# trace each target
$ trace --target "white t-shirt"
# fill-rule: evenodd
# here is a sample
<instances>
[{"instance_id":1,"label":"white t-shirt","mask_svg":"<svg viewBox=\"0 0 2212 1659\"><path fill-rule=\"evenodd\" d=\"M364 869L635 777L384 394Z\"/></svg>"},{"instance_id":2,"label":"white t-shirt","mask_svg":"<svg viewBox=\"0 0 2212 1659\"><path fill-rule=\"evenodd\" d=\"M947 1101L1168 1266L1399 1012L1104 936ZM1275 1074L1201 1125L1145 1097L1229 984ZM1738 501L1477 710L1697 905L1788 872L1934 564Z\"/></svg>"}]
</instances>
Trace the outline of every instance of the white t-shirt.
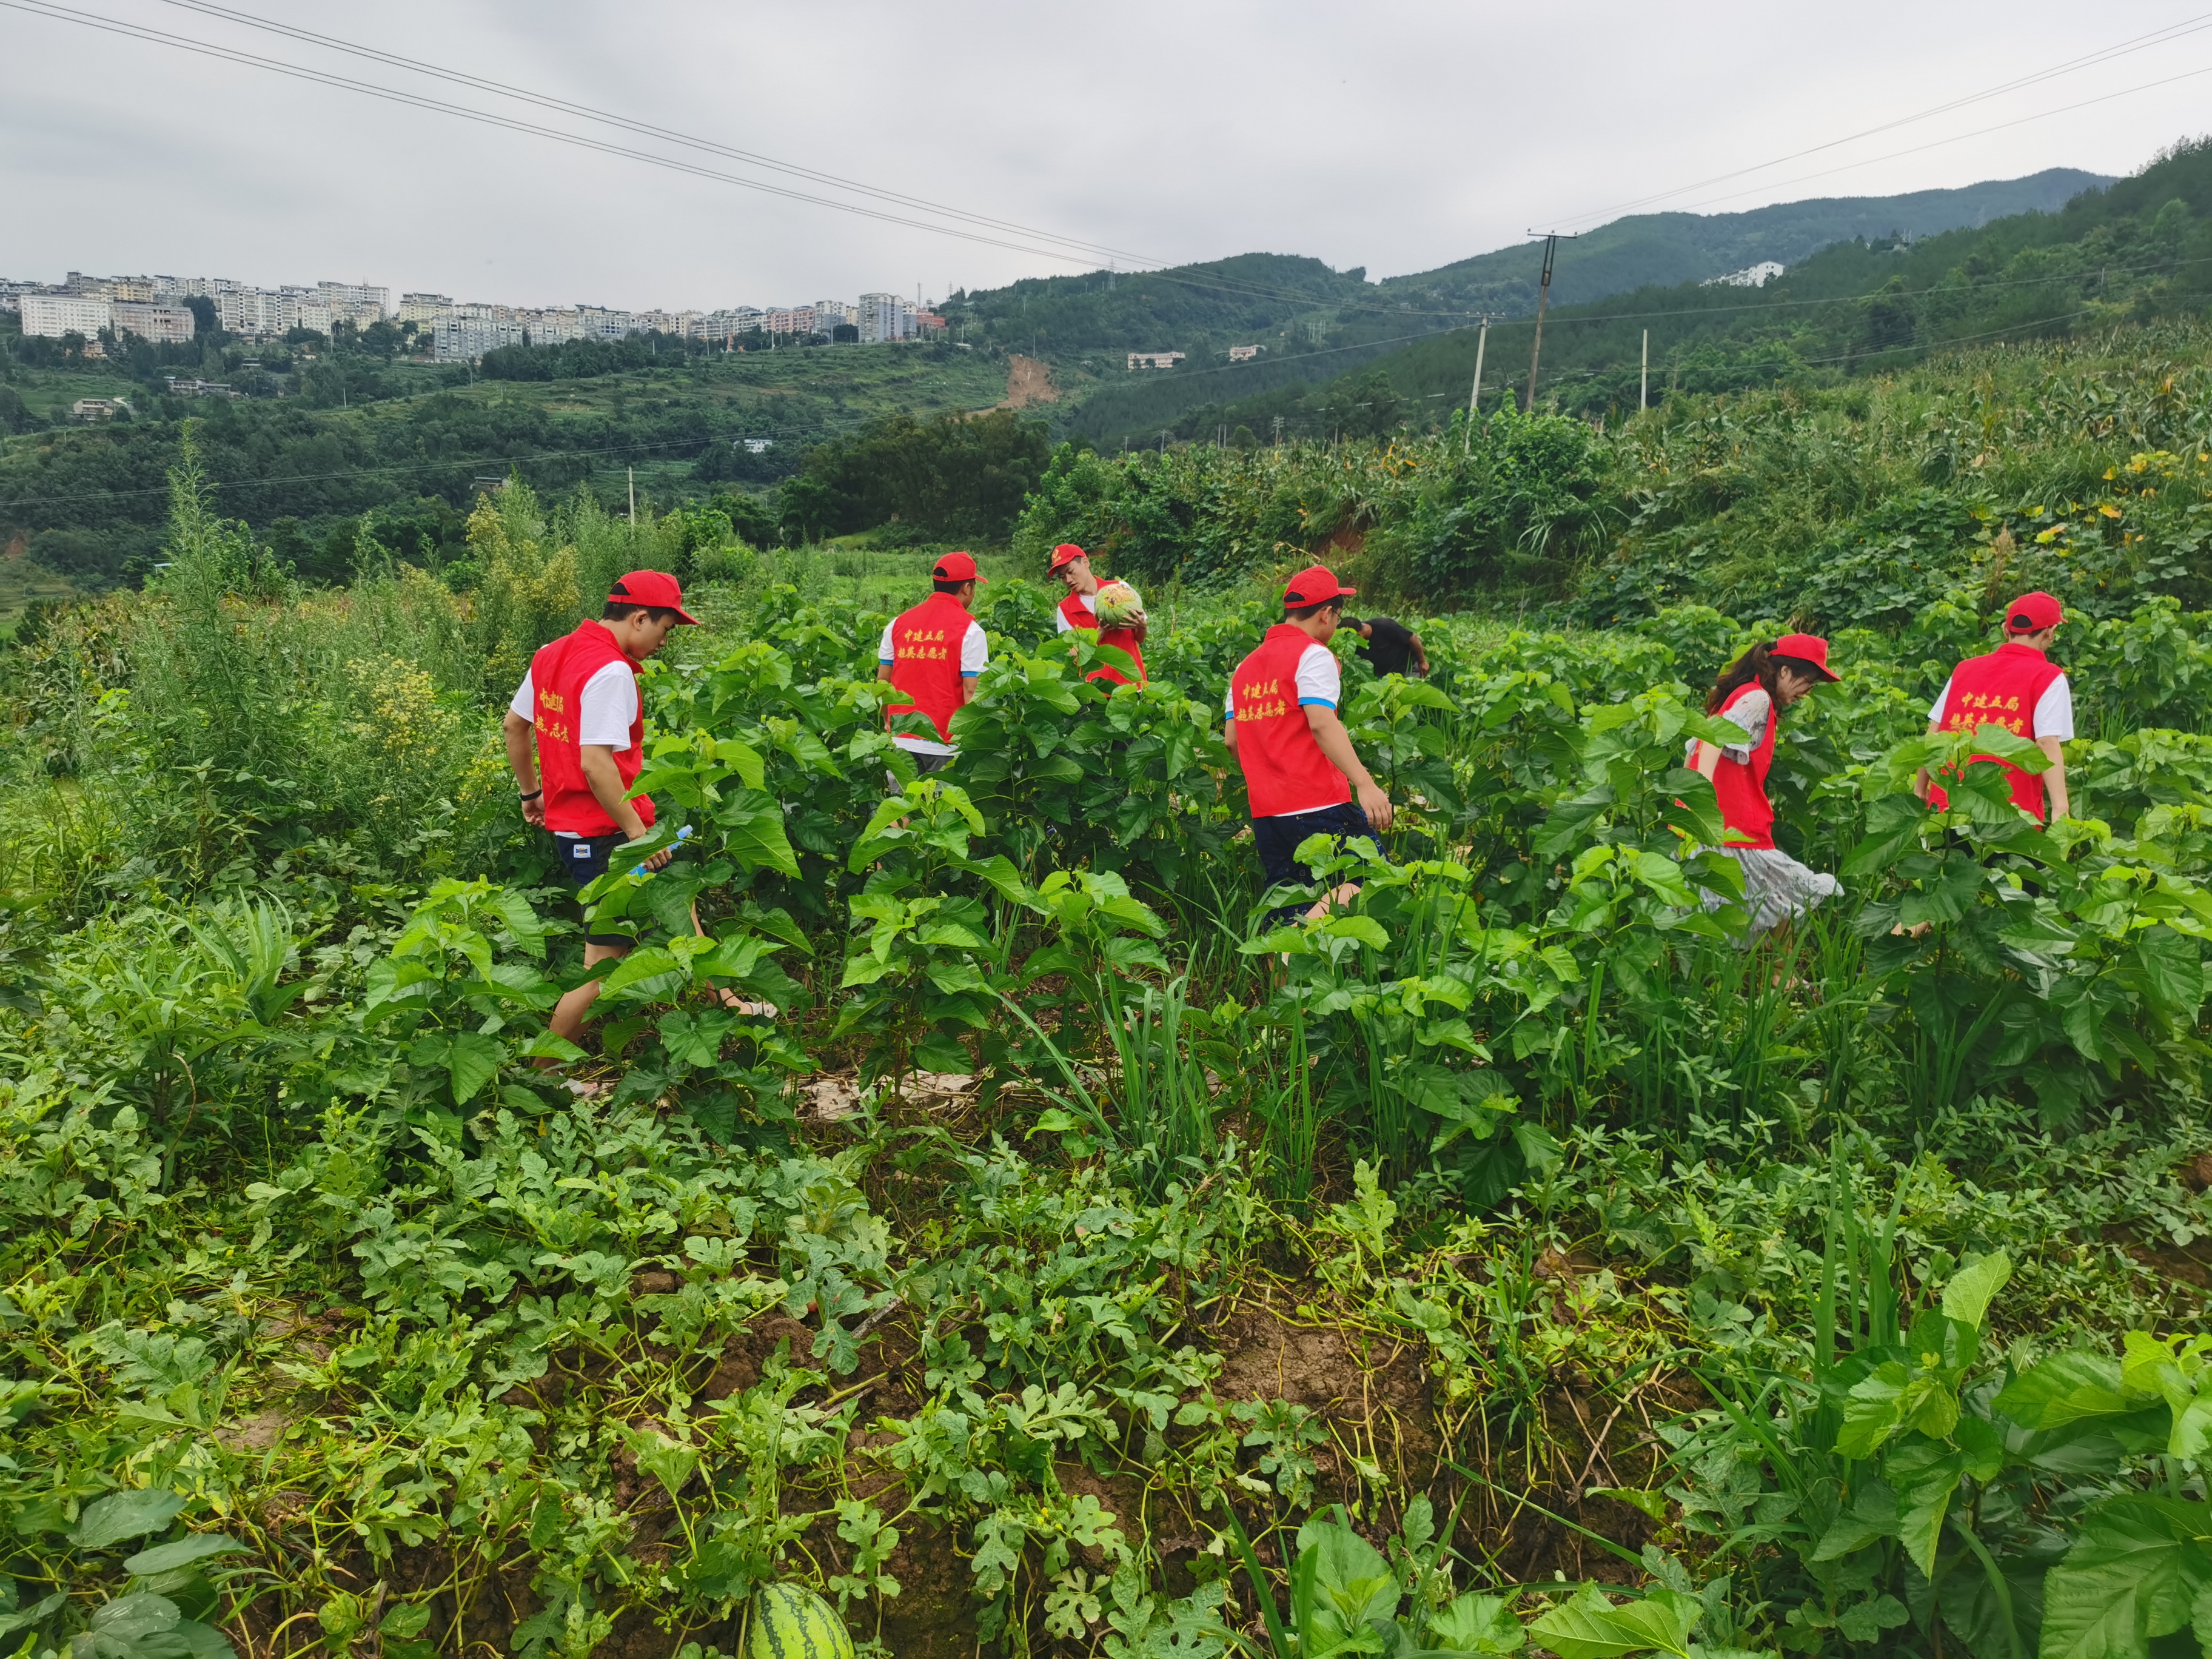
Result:
<instances>
[{"instance_id":1,"label":"white t-shirt","mask_svg":"<svg viewBox=\"0 0 2212 1659\"><path fill-rule=\"evenodd\" d=\"M1054 613L1057 634L1075 631L1077 625L1069 621L1063 609L1055 605ZM1073 595L1079 605L1092 612L1094 623L1096 619L1096 607L1094 596L1078 592Z\"/></svg>"},{"instance_id":2,"label":"white t-shirt","mask_svg":"<svg viewBox=\"0 0 2212 1659\"><path fill-rule=\"evenodd\" d=\"M2030 737L2051 737L2071 741L2075 735L2070 688L2064 674L2059 675L2046 689L2035 705ZM1929 717L1931 723L1942 720L1953 684L1948 678L1930 709Z\"/></svg>"},{"instance_id":3,"label":"white t-shirt","mask_svg":"<svg viewBox=\"0 0 2212 1659\"><path fill-rule=\"evenodd\" d=\"M1332 651L1317 642L1311 642L1301 652L1295 675L1298 707L1318 705L1336 708L1340 697L1341 666ZM1232 726L1235 719L1233 684L1224 700L1224 716ZM1277 816L1301 816L1304 812L1332 810L1327 805Z\"/></svg>"},{"instance_id":4,"label":"white t-shirt","mask_svg":"<svg viewBox=\"0 0 2212 1659\"><path fill-rule=\"evenodd\" d=\"M971 617L962 641L960 673L963 678L979 677L988 663L988 641L981 624ZM902 733L893 733L893 744L912 752L947 756L957 752L957 745ZM893 633L896 617L885 625L879 644L879 664L889 666L895 662Z\"/></svg>"},{"instance_id":5,"label":"white t-shirt","mask_svg":"<svg viewBox=\"0 0 2212 1659\"><path fill-rule=\"evenodd\" d=\"M631 728L640 712L636 678L626 663L617 661L602 665L586 683L581 692L578 723L579 744L605 744L619 755L629 750ZM534 723L534 685L528 669L510 704L510 711L520 719ZM575 839L575 832L556 831L556 835Z\"/></svg>"},{"instance_id":6,"label":"white t-shirt","mask_svg":"<svg viewBox=\"0 0 2212 1659\"><path fill-rule=\"evenodd\" d=\"M1741 726L1747 736L1744 743L1719 745L1722 755L1737 764L1747 765L1753 751L1763 742L1772 711L1771 696L1763 687L1754 686L1717 717ZM1694 765L1699 739L1691 738L1686 745L1686 766Z\"/></svg>"}]
</instances>

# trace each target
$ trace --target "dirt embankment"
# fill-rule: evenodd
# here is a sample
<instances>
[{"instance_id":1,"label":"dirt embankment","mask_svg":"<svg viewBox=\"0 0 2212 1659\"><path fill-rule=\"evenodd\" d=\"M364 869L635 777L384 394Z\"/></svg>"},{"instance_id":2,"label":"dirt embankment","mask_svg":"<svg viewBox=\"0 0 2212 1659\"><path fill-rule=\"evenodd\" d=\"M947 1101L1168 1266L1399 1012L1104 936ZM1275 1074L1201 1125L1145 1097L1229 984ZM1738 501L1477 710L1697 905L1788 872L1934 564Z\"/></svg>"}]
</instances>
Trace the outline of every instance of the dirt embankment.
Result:
<instances>
[{"instance_id":1,"label":"dirt embankment","mask_svg":"<svg viewBox=\"0 0 2212 1659\"><path fill-rule=\"evenodd\" d=\"M1048 365L1040 359L1016 354L1010 356L1006 394L997 408L1016 410L1058 401L1060 392L1052 384Z\"/></svg>"}]
</instances>

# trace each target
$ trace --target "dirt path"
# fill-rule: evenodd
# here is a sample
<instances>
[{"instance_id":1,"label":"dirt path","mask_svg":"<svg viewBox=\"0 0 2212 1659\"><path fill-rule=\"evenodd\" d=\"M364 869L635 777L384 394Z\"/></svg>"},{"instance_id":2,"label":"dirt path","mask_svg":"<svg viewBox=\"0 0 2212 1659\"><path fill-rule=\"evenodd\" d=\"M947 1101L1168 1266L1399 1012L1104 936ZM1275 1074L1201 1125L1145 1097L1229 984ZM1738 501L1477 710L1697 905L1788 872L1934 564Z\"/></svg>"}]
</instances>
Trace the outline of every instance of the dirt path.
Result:
<instances>
[{"instance_id":1,"label":"dirt path","mask_svg":"<svg viewBox=\"0 0 2212 1659\"><path fill-rule=\"evenodd\" d=\"M1041 359L1015 354L1010 356L1006 396L997 408L1018 410L1035 404L1057 402L1060 393L1051 382L1049 367Z\"/></svg>"}]
</instances>

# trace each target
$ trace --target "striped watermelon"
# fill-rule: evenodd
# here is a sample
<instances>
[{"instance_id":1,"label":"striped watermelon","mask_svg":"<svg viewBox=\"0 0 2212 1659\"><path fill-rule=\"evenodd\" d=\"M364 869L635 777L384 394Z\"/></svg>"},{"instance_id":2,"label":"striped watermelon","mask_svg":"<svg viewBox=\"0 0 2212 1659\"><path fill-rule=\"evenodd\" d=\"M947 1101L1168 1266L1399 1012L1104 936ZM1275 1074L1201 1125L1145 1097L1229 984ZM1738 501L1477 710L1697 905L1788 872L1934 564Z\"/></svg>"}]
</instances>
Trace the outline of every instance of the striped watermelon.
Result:
<instances>
[{"instance_id":1,"label":"striped watermelon","mask_svg":"<svg viewBox=\"0 0 2212 1659\"><path fill-rule=\"evenodd\" d=\"M757 1590L753 1599L747 1644L749 1659L854 1659L854 1645L839 1614L823 1598L801 1587L787 1583L772 1583Z\"/></svg>"}]
</instances>

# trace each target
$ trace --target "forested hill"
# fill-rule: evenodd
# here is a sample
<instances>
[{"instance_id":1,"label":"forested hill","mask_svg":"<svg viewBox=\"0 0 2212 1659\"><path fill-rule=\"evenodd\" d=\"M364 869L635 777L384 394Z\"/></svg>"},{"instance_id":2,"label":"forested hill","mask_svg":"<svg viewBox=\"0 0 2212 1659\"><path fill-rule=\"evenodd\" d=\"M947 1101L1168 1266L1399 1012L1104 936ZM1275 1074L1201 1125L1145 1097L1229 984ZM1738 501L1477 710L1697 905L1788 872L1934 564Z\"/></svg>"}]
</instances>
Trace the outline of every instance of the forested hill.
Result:
<instances>
[{"instance_id":1,"label":"forested hill","mask_svg":"<svg viewBox=\"0 0 2212 1659\"><path fill-rule=\"evenodd\" d=\"M1552 301L1557 304L1586 303L1641 287L1701 282L1771 260L1791 267L1834 243L1901 237L1910 240L2025 213L2056 211L2075 196L2113 183L2112 178L2073 168L2053 168L2023 178L1887 197L1821 198L1724 214L1670 212L1635 215L1610 222L1564 246L1555 267ZM1385 279L1377 286L1388 302L1517 314L1534 309L1540 272L1541 244L1530 242L1485 253L1436 270Z\"/></svg>"},{"instance_id":2,"label":"forested hill","mask_svg":"<svg viewBox=\"0 0 2212 1659\"><path fill-rule=\"evenodd\" d=\"M1363 266L1340 272L1312 258L1258 252L1146 273L1097 271L956 295L946 308L967 341L1039 354L1066 367L1124 374L1127 351L1183 351L1188 371L1223 359L1230 345L1260 343L1275 356L1327 345L1349 348L1438 325L1437 311L1529 311L1534 307L1541 251L1517 244L1429 270L1370 282ZM1581 303L1642 286L1704 280L1770 260L1792 265L1833 242L1898 235L1917 238L2028 211L2047 212L2112 180L2079 169L2053 168L2028 177L1887 197L1815 198L1729 214L1657 213L1620 218L1577 240L1554 273L1553 303Z\"/></svg>"},{"instance_id":3,"label":"forested hill","mask_svg":"<svg viewBox=\"0 0 2212 1659\"><path fill-rule=\"evenodd\" d=\"M1644 335L1649 330L1653 402L1674 389L1715 392L1887 371L1952 345L2059 337L2212 308L2212 141L2179 144L2136 174L2073 198L2059 211L2025 213L1932 237L1845 241L1822 250L1761 289L1686 284L1648 287L1550 311L1544 336L1539 400L1583 414L1620 416L1638 408ZM1187 401L1173 405L1166 375L1141 404L1133 387L1116 404L1099 398L1077 413L1075 425L1095 441L1111 445L1125 432L1202 438L1241 426L1264 435L1279 416L1293 436L1365 435L1405 421L1435 425L1468 400L1477 351L1477 331L1465 327L1366 358L1354 375L1267 385L1239 371L1191 383ZM1485 406L1526 393L1533 325L1524 319L1490 328L1486 354ZM1559 269L1568 272L1578 253L1562 252Z\"/></svg>"}]
</instances>

